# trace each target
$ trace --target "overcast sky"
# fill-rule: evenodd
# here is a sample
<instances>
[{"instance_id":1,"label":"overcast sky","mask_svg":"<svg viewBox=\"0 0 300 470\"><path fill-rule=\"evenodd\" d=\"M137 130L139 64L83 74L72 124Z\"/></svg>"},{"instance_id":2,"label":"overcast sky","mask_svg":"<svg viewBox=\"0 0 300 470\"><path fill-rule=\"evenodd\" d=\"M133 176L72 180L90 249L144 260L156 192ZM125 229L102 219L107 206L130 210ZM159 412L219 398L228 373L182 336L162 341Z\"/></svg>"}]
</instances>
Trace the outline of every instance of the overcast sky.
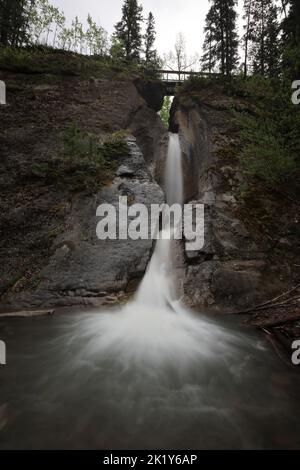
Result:
<instances>
[{"instance_id":1,"label":"overcast sky","mask_svg":"<svg viewBox=\"0 0 300 470\"><path fill-rule=\"evenodd\" d=\"M203 32L205 17L209 7L209 0L142 0L139 2L143 5L145 17L152 10L156 20L157 40L156 47L161 55L165 52L169 52L173 47L177 33L183 32L186 38L187 50L190 55L200 51L203 43ZM82 21L86 18L88 13L111 34L114 29L114 25L121 19L121 11L123 0L50 0L52 4L61 8L69 21L77 15ZM241 23L241 16L238 21ZM242 1L239 2L241 8Z\"/></svg>"}]
</instances>

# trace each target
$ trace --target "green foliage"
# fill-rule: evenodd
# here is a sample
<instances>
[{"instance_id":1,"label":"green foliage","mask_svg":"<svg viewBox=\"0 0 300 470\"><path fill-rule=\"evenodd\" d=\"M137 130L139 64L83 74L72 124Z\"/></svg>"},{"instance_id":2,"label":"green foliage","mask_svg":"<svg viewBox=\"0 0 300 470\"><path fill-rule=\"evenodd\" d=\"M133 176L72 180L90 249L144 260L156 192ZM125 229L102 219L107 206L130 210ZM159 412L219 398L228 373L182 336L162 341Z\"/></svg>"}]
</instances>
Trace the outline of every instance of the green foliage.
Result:
<instances>
[{"instance_id":1,"label":"green foliage","mask_svg":"<svg viewBox=\"0 0 300 470\"><path fill-rule=\"evenodd\" d=\"M0 67L4 69L9 69L14 70L25 69L29 68L31 63L35 62L36 54L29 54L27 50L21 49L17 49L9 47L0 46Z\"/></svg>"},{"instance_id":2,"label":"green foliage","mask_svg":"<svg viewBox=\"0 0 300 470\"><path fill-rule=\"evenodd\" d=\"M247 176L261 179L270 187L275 188L279 184L289 179L293 179L295 172L299 171L300 163L299 157L300 151L300 108L291 104L291 96L290 83L274 83L269 80L262 81L255 79L247 81L244 87L244 93L253 100L254 106L250 114L243 112L234 112L234 122L238 128L238 134L241 145L240 160Z\"/></svg>"},{"instance_id":3,"label":"green foliage","mask_svg":"<svg viewBox=\"0 0 300 470\"><path fill-rule=\"evenodd\" d=\"M300 75L300 40L298 44L291 44L285 47L283 51L282 60L282 64L283 70L285 77L294 80L299 79Z\"/></svg>"},{"instance_id":4,"label":"green foliage","mask_svg":"<svg viewBox=\"0 0 300 470\"><path fill-rule=\"evenodd\" d=\"M122 8L122 19L116 26L115 37L123 47L123 57L127 60L139 60L142 47L142 41L141 24L143 20L143 7L139 5L138 0L124 0Z\"/></svg>"},{"instance_id":5,"label":"green foliage","mask_svg":"<svg viewBox=\"0 0 300 470\"><path fill-rule=\"evenodd\" d=\"M132 61L128 62L113 59L109 57L91 56L85 56L63 51L57 50L43 46L39 46L24 48L18 48L4 47L0 45L0 69L30 74L43 74L43 80L48 81L51 75L79 76L86 78L92 77L121 80L131 78L133 75L144 76L144 70L142 65Z\"/></svg>"},{"instance_id":6,"label":"green foliage","mask_svg":"<svg viewBox=\"0 0 300 470\"><path fill-rule=\"evenodd\" d=\"M26 44L28 41L28 30L29 12L33 2L26 0L0 0L0 45L16 47Z\"/></svg>"},{"instance_id":7,"label":"green foliage","mask_svg":"<svg viewBox=\"0 0 300 470\"><path fill-rule=\"evenodd\" d=\"M279 10L273 0L252 0L250 9L249 2L245 1L245 10L248 23L248 27L246 32L248 45L248 56L252 72L264 76L277 76L279 72L280 55L279 42L279 29L278 16Z\"/></svg>"},{"instance_id":8,"label":"green foliage","mask_svg":"<svg viewBox=\"0 0 300 470\"><path fill-rule=\"evenodd\" d=\"M34 165L31 170L32 176L41 179L46 179L50 183L67 188L71 191L83 191L94 192L98 190L105 184L112 180L115 171L121 159L129 156L129 149L124 138L124 133L116 133L111 135L103 140L96 135L92 133L81 130L75 123L71 123L61 134L60 143L60 148L57 156L50 161Z\"/></svg>"},{"instance_id":9,"label":"green foliage","mask_svg":"<svg viewBox=\"0 0 300 470\"><path fill-rule=\"evenodd\" d=\"M258 99L262 99L264 102L274 96L274 86L280 86L279 81L275 80L268 79L260 75L254 75L250 77L244 78L243 74L233 78L228 87L227 92L234 96L238 97L245 98L256 103Z\"/></svg>"},{"instance_id":10,"label":"green foliage","mask_svg":"<svg viewBox=\"0 0 300 470\"><path fill-rule=\"evenodd\" d=\"M150 12L148 17L147 22L146 32L144 36L145 48L145 61L146 67L155 68L159 68L159 62L157 50L154 48L155 40L156 40L155 21L153 14Z\"/></svg>"},{"instance_id":11,"label":"green foliage","mask_svg":"<svg viewBox=\"0 0 300 470\"><path fill-rule=\"evenodd\" d=\"M209 11L206 17L205 34L205 39L203 47L204 53L202 60L202 65L205 71L212 73L217 66L222 75L230 76L237 66L238 62L238 44L236 0L227 0L225 3L224 0L212 0Z\"/></svg>"},{"instance_id":12,"label":"green foliage","mask_svg":"<svg viewBox=\"0 0 300 470\"><path fill-rule=\"evenodd\" d=\"M172 105L172 101L170 96L166 96L164 100L163 106L160 112L160 116L166 128L169 128L169 126L170 110Z\"/></svg>"},{"instance_id":13,"label":"green foliage","mask_svg":"<svg viewBox=\"0 0 300 470\"><path fill-rule=\"evenodd\" d=\"M126 142L121 134L117 133L110 136L103 141L95 134L83 131L73 122L62 134L62 148L59 157L54 160L55 175L58 180L69 185L74 189L79 190L85 189L93 191L111 179L116 168L119 160L129 155L129 150Z\"/></svg>"},{"instance_id":14,"label":"green foliage","mask_svg":"<svg viewBox=\"0 0 300 470\"><path fill-rule=\"evenodd\" d=\"M180 88L180 92L183 93L190 92L188 93L198 92L210 86L212 86L221 81L221 78L217 79L212 76L210 77L198 75L194 74L196 75L191 75L189 79L185 81L184 82Z\"/></svg>"},{"instance_id":15,"label":"green foliage","mask_svg":"<svg viewBox=\"0 0 300 470\"><path fill-rule=\"evenodd\" d=\"M271 186L275 185L283 180L295 170L295 160L293 156L288 153L281 136L276 133L276 123L271 120L268 121L244 114L237 116L235 121L241 129L240 136L243 144L243 148L239 156L242 165L246 174L251 177L257 177L261 179Z\"/></svg>"}]
</instances>

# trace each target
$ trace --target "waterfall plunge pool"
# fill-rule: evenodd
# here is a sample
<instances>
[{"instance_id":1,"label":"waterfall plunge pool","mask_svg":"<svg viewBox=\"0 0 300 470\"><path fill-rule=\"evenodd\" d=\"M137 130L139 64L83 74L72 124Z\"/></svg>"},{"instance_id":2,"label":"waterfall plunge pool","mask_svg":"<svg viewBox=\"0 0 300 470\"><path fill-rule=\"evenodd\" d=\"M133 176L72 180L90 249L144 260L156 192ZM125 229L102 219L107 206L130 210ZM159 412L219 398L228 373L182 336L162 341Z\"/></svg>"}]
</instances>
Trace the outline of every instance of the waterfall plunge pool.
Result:
<instances>
[{"instance_id":1,"label":"waterfall plunge pool","mask_svg":"<svg viewBox=\"0 0 300 470\"><path fill-rule=\"evenodd\" d=\"M169 310L163 320L159 308L153 318L153 308L144 313L144 321L140 320L140 307L136 304L133 309L98 313L59 314L52 317L0 320L0 336L7 343L7 365L0 367L0 449L233 449L300 448L299 397L300 383L298 371L285 366L257 333L236 325L236 319L208 317L177 308L176 312Z\"/></svg>"}]
</instances>

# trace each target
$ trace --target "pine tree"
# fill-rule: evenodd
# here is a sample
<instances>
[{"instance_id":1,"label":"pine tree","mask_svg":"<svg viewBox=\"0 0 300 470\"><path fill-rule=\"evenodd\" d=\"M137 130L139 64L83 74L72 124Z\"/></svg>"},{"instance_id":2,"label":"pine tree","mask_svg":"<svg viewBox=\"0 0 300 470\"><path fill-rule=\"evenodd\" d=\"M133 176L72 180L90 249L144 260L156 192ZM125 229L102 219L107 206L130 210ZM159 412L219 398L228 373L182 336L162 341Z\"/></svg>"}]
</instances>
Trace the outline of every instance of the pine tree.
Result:
<instances>
[{"instance_id":1,"label":"pine tree","mask_svg":"<svg viewBox=\"0 0 300 470\"><path fill-rule=\"evenodd\" d=\"M278 9L276 5L271 5L270 8L269 13L266 24L266 42L265 40L266 48L266 74L271 77L278 76L280 67L281 53L280 49L279 36L279 31L280 29L278 19Z\"/></svg>"},{"instance_id":2,"label":"pine tree","mask_svg":"<svg viewBox=\"0 0 300 470\"><path fill-rule=\"evenodd\" d=\"M153 15L151 11L148 17L146 31L144 38L145 44L145 58L146 66L148 67L150 66L155 67L158 61L158 55L156 49L154 49L155 39L156 41L155 20Z\"/></svg>"},{"instance_id":3,"label":"pine tree","mask_svg":"<svg viewBox=\"0 0 300 470\"><path fill-rule=\"evenodd\" d=\"M33 0L0 0L0 43L4 45L8 45L16 47L26 44L29 40L28 31L28 21L30 9L33 3Z\"/></svg>"},{"instance_id":4,"label":"pine tree","mask_svg":"<svg viewBox=\"0 0 300 470\"><path fill-rule=\"evenodd\" d=\"M237 2L236 0L224 0L224 18L225 28L224 26L225 34L225 65L226 75L230 76L238 64L238 45L237 22L237 13L235 9Z\"/></svg>"},{"instance_id":5,"label":"pine tree","mask_svg":"<svg viewBox=\"0 0 300 470\"><path fill-rule=\"evenodd\" d=\"M211 7L206 17L206 25L204 29L205 35L204 46L203 44L204 53L201 59L202 66L203 70L212 73L216 65L217 61L217 57L216 46L214 38L216 37L216 28L217 24L216 11Z\"/></svg>"},{"instance_id":6,"label":"pine tree","mask_svg":"<svg viewBox=\"0 0 300 470\"><path fill-rule=\"evenodd\" d=\"M282 31L282 47L283 51L282 66L284 74L294 80L299 79L300 75L300 4L299 0L285 0L286 4L286 16L281 25Z\"/></svg>"},{"instance_id":7,"label":"pine tree","mask_svg":"<svg viewBox=\"0 0 300 470\"><path fill-rule=\"evenodd\" d=\"M282 23L283 37L284 41L295 45L300 43L300 4L299 0L287 0L285 8L287 9L287 6L289 6L289 11Z\"/></svg>"},{"instance_id":8,"label":"pine tree","mask_svg":"<svg viewBox=\"0 0 300 470\"><path fill-rule=\"evenodd\" d=\"M273 0L252 0L252 7L250 23L250 28L248 32L249 48L249 58L251 62L253 73L265 76L269 75L272 76L277 74L280 60L279 35L278 13L278 9Z\"/></svg>"},{"instance_id":9,"label":"pine tree","mask_svg":"<svg viewBox=\"0 0 300 470\"><path fill-rule=\"evenodd\" d=\"M116 39L123 45L124 56L126 60L139 60L142 47L142 42L141 23L143 19L142 14L143 9L141 5L138 4L138 0L125 0L122 9L122 20L116 25L115 30L116 30L115 35Z\"/></svg>"},{"instance_id":10,"label":"pine tree","mask_svg":"<svg viewBox=\"0 0 300 470\"><path fill-rule=\"evenodd\" d=\"M222 75L230 76L235 68L237 67L238 59L238 39L236 23L237 19L236 7L237 1L235 0L211 0L211 5L206 20L205 33L206 33L204 45L204 54L201 61L210 72L217 64Z\"/></svg>"},{"instance_id":11,"label":"pine tree","mask_svg":"<svg viewBox=\"0 0 300 470\"><path fill-rule=\"evenodd\" d=\"M253 16L252 14L253 0L244 0L244 14L243 19L245 22L244 28L245 32L243 39L244 41L244 77L247 77L248 71L248 63L249 45L251 38L251 32L253 28Z\"/></svg>"}]
</instances>

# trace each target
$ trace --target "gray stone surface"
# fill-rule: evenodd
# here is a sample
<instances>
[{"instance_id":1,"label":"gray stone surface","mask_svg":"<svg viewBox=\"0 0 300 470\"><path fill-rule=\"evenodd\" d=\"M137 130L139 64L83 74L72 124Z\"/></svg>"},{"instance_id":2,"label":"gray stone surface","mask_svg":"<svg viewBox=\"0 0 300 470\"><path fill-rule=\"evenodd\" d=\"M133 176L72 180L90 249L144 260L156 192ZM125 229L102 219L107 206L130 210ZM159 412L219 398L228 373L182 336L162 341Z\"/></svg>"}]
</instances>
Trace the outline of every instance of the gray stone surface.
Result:
<instances>
[{"instance_id":1,"label":"gray stone surface","mask_svg":"<svg viewBox=\"0 0 300 470\"><path fill-rule=\"evenodd\" d=\"M268 262L268 249L263 239L258 243L257 238L243 223L238 213L239 202L232 190L236 181L240 181L242 177L238 169L224 164L220 155L220 148L231 134L228 114L231 104L224 99L218 106L212 93L204 91L198 104L186 96L181 100L180 96L175 99L171 113L173 130L178 128L182 144L186 199L190 202L205 204L205 244L203 249L198 252L184 252L182 265L178 268L182 277L181 288L183 300L190 306L211 307L215 309L229 309L242 308L268 298L284 289L280 276L280 265L274 269Z\"/></svg>"},{"instance_id":2,"label":"gray stone surface","mask_svg":"<svg viewBox=\"0 0 300 470\"><path fill-rule=\"evenodd\" d=\"M116 177L112 184L106 187L93 198L79 196L73 200L70 212L65 222L69 230L56 238L48 263L40 273L40 282L38 288L34 292L30 291L8 296L7 303L11 302L15 305L32 306L53 306L61 305L65 306L77 304L99 305L118 302L118 297L112 294L126 291L130 281L134 279L138 282L142 277L151 256L153 244L152 240L98 240L96 233L96 226L100 219L96 217L97 206L103 203L111 204L118 209L120 196L130 195L131 202L145 204L148 208L152 204L161 204L163 200L163 194L160 188L154 181L145 163L143 156L136 143L134 138L128 138L131 155L123 162L123 166L130 167L134 174L129 177Z\"/></svg>"},{"instance_id":3,"label":"gray stone surface","mask_svg":"<svg viewBox=\"0 0 300 470\"><path fill-rule=\"evenodd\" d=\"M143 275L152 251L152 241L99 241L96 236L96 209L99 204L109 202L117 205L119 196L128 196L130 201L150 204L163 201L163 193L152 177L155 170L155 155L166 132L156 111L161 99L162 89L154 82L148 92L143 84L146 101L139 93L133 80L117 80L72 78L68 81L58 77L55 84L39 84L35 76L27 76L25 83L21 75L6 72L5 80L14 92L9 94L9 107L0 107L0 258L1 262L0 283L0 308L87 304L91 305L108 304L116 302L133 290ZM58 188L39 174L45 163L51 161L58 151L62 131L69 122L76 122L78 127L104 137L117 131L125 131L135 136L128 139L131 154L128 160L124 159L116 170L115 179L96 194L74 193L63 187Z\"/></svg>"}]
</instances>

